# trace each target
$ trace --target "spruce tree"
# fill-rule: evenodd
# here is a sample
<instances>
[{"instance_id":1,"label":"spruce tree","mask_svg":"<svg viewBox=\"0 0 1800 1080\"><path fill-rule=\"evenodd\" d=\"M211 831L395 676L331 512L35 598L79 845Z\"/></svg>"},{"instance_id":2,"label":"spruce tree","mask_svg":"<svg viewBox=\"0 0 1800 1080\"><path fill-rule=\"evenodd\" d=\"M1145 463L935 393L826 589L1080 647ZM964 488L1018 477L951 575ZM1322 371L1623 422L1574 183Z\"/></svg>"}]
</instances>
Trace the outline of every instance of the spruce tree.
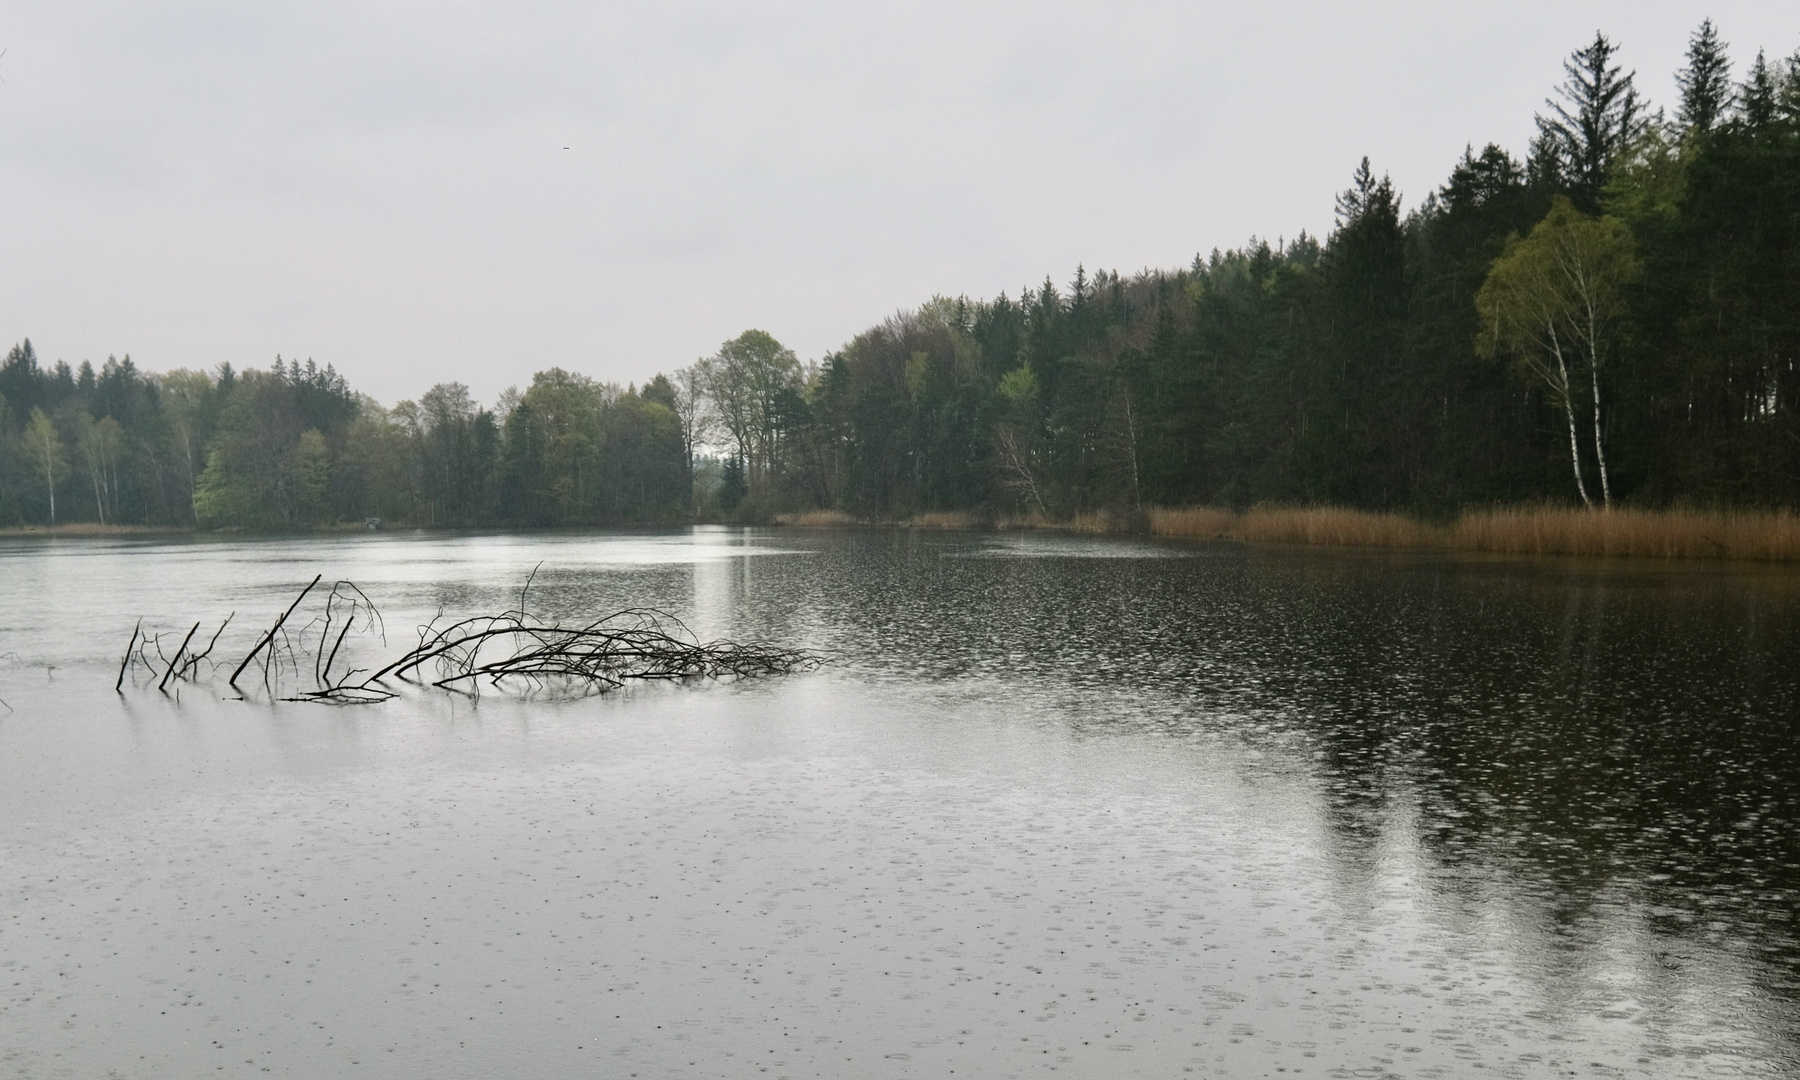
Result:
<instances>
[{"instance_id":1,"label":"spruce tree","mask_svg":"<svg viewBox=\"0 0 1800 1080\"><path fill-rule=\"evenodd\" d=\"M1566 181L1576 202L1589 212L1595 210L1614 163L1644 131L1649 118L1644 115L1634 87L1635 72L1625 73L1612 61L1619 48L1599 32L1590 45L1573 53L1563 64L1567 79L1555 93L1563 100L1546 99L1552 114L1535 117L1540 133L1557 145L1567 170Z\"/></svg>"},{"instance_id":2,"label":"spruce tree","mask_svg":"<svg viewBox=\"0 0 1800 1080\"><path fill-rule=\"evenodd\" d=\"M1787 123L1800 129L1800 50L1785 60L1785 69L1777 99L1777 107L1780 114Z\"/></svg>"},{"instance_id":3,"label":"spruce tree","mask_svg":"<svg viewBox=\"0 0 1800 1080\"><path fill-rule=\"evenodd\" d=\"M1757 57L1741 89L1742 116L1746 126L1753 130L1761 129L1773 123L1777 112L1777 81L1767 66L1763 52L1759 50Z\"/></svg>"},{"instance_id":4,"label":"spruce tree","mask_svg":"<svg viewBox=\"0 0 1800 1080\"><path fill-rule=\"evenodd\" d=\"M1712 21L1708 17L1690 38L1687 68L1675 76L1682 95L1677 117L1685 132L1699 134L1710 132L1723 118L1731 100L1730 65L1725 43L1721 41Z\"/></svg>"}]
</instances>

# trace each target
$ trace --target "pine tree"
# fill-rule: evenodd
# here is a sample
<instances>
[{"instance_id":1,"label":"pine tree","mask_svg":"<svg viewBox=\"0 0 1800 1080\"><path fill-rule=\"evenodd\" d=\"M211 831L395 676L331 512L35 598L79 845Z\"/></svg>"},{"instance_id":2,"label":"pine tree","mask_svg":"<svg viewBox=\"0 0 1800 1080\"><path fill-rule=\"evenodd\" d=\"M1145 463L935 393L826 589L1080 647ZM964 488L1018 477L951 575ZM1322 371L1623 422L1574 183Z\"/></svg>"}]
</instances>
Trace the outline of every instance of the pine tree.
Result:
<instances>
[{"instance_id":1,"label":"pine tree","mask_svg":"<svg viewBox=\"0 0 1800 1080\"><path fill-rule=\"evenodd\" d=\"M1558 146L1572 194L1585 209L1595 210L1614 163L1644 131L1649 119L1643 112L1634 87L1635 72L1625 73L1612 61L1619 48L1599 32L1590 45L1573 53L1563 64L1567 79L1555 93L1563 100L1546 99L1552 114L1535 117L1540 133Z\"/></svg>"},{"instance_id":2,"label":"pine tree","mask_svg":"<svg viewBox=\"0 0 1800 1080\"><path fill-rule=\"evenodd\" d=\"M1777 92L1776 79L1767 66L1763 52L1759 50L1757 57L1740 92L1742 101L1742 116L1745 123L1752 131L1766 127L1775 121L1777 112Z\"/></svg>"},{"instance_id":3,"label":"pine tree","mask_svg":"<svg viewBox=\"0 0 1800 1080\"><path fill-rule=\"evenodd\" d=\"M1525 170L1527 182L1533 189L1545 192L1556 192L1565 189L1567 169L1563 160L1560 140L1551 133L1541 130L1530 139Z\"/></svg>"},{"instance_id":4,"label":"pine tree","mask_svg":"<svg viewBox=\"0 0 1800 1080\"><path fill-rule=\"evenodd\" d=\"M1730 65L1725 43L1721 41L1712 22L1708 17L1690 38L1687 68L1675 76L1682 95L1676 116L1686 132L1701 134L1709 132L1722 120L1731 100Z\"/></svg>"},{"instance_id":5,"label":"pine tree","mask_svg":"<svg viewBox=\"0 0 1800 1080\"><path fill-rule=\"evenodd\" d=\"M1785 70L1777 97L1777 107L1780 114L1788 124L1800 129L1800 50L1785 60Z\"/></svg>"}]
</instances>

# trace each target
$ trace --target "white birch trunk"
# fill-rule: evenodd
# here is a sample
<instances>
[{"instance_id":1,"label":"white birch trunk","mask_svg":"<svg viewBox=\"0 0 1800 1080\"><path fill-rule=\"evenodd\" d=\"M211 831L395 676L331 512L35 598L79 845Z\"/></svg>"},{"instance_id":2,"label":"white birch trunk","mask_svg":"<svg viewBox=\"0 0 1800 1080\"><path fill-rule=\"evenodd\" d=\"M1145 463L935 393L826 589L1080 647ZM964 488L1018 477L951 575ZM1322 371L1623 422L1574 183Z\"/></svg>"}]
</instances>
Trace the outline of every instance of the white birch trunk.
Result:
<instances>
[{"instance_id":1,"label":"white birch trunk","mask_svg":"<svg viewBox=\"0 0 1800 1080\"><path fill-rule=\"evenodd\" d=\"M1556 357L1560 379L1556 389L1561 399L1561 406L1567 420L1572 467L1578 492L1585 506L1591 509L1593 504L1586 487L1579 457L1579 437L1573 413L1570 378L1564 354L1552 323L1550 327L1551 344Z\"/></svg>"}]
</instances>

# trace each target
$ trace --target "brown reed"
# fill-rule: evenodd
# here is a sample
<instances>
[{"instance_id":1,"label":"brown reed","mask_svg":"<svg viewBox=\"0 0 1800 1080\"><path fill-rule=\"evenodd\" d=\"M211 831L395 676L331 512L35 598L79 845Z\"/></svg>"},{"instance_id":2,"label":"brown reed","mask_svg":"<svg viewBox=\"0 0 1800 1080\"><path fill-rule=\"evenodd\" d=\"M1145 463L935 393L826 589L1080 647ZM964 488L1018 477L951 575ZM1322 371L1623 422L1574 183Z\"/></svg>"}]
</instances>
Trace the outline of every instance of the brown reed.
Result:
<instances>
[{"instance_id":1,"label":"brown reed","mask_svg":"<svg viewBox=\"0 0 1800 1080\"><path fill-rule=\"evenodd\" d=\"M840 510L813 510L803 512L779 514L774 516L775 524L786 526L809 527L841 527L854 525L860 523L852 515Z\"/></svg>"},{"instance_id":2,"label":"brown reed","mask_svg":"<svg viewBox=\"0 0 1800 1080\"><path fill-rule=\"evenodd\" d=\"M1800 561L1800 518L1790 511L1646 509L1587 510L1550 506L1524 506L1471 509L1448 525L1437 525L1398 514L1367 512L1338 507L1290 507L1258 506L1242 513L1215 507L1152 509L1148 514L1151 534L1173 537L1234 539L1248 542L1449 549L1521 554L1704 558L1780 561Z\"/></svg>"},{"instance_id":3,"label":"brown reed","mask_svg":"<svg viewBox=\"0 0 1800 1080\"><path fill-rule=\"evenodd\" d=\"M1259 505L1243 511L1214 506L1150 507L1137 517L1100 511L1057 520L1041 513L985 517L958 511L925 512L891 524L930 529L1029 529L1101 534L1138 532L1178 539L1223 539L1260 543L1439 549L1539 555L1624 556L1670 559L1706 558L1771 561L1800 561L1800 516L1789 510L1612 509L1592 510L1546 505L1474 508L1447 524L1436 524L1401 514L1364 511L1341 507ZM779 524L822 527L868 524L840 511L815 511L778 517Z\"/></svg>"},{"instance_id":4,"label":"brown reed","mask_svg":"<svg viewBox=\"0 0 1800 1080\"><path fill-rule=\"evenodd\" d=\"M1551 507L1490 508L1466 513L1448 529L1450 546L1464 549L1525 554L1631 556L1662 558L1713 558L1772 561L1800 561L1800 518L1790 511L1668 509L1664 510L1621 509L1593 511Z\"/></svg>"}]
</instances>

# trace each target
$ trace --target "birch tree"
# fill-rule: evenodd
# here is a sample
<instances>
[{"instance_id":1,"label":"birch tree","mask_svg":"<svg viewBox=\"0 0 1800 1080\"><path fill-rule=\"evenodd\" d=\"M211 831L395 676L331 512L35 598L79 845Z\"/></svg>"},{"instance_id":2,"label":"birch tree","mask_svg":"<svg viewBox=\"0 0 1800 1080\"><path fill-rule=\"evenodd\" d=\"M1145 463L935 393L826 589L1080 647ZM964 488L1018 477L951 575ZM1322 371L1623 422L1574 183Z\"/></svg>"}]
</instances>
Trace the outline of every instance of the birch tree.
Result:
<instances>
[{"instance_id":1,"label":"birch tree","mask_svg":"<svg viewBox=\"0 0 1800 1080\"><path fill-rule=\"evenodd\" d=\"M212 382L202 371L174 370L160 377L160 403L169 437L171 450L181 463L181 479L185 486L187 507L191 520L198 521L193 515L192 501L204 455L203 409L212 392Z\"/></svg>"},{"instance_id":2,"label":"birch tree","mask_svg":"<svg viewBox=\"0 0 1800 1080\"><path fill-rule=\"evenodd\" d=\"M685 472L691 483L694 471L696 448L708 438L711 418L706 409L706 360L701 360L688 367L677 370L671 380L675 412L682 434Z\"/></svg>"},{"instance_id":3,"label":"birch tree","mask_svg":"<svg viewBox=\"0 0 1800 1080\"><path fill-rule=\"evenodd\" d=\"M33 407L24 435L23 444L27 458L31 461L37 474L43 477L47 492L50 524L54 527L56 519L55 494L57 484L66 476L68 467L60 434L51 419L39 408Z\"/></svg>"},{"instance_id":4,"label":"birch tree","mask_svg":"<svg viewBox=\"0 0 1800 1080\"><path fill-rule=\"evenodd\" d=\"M76 442L82 454L94 492L100 525L106 525L108 503L113 503L116 519L117 499L117 464L124 445L123 433L117 421L109 415L96 423L85 411L75 414Z\"/></svg>"},{"instance_id":5,"label":"birch tree","mask_svg":"<svg viewBox=\"0 0 1800 1080\"><path fill-rule=\"evenodd\" d=\"M1483 329L1476 346L1484 356L1511 355L1522 374L1541 385L1567 422L1571 463L1579 495L1587 506L1594 505L1583 475L1576 412L1585 403L1591 415L1594 454L1603 506L1611 507L1611 496L1603 420L1602 376L1616 348L1614 326L1625 308L1624 288L1639 272L1630 231L1617 218L1584 216L1565 198L1557 197L1549 214L1525 238L1511 237L1475 298ZM1586 382L1586 402L1577 400Z\"/></svg>"}]
</instances>

